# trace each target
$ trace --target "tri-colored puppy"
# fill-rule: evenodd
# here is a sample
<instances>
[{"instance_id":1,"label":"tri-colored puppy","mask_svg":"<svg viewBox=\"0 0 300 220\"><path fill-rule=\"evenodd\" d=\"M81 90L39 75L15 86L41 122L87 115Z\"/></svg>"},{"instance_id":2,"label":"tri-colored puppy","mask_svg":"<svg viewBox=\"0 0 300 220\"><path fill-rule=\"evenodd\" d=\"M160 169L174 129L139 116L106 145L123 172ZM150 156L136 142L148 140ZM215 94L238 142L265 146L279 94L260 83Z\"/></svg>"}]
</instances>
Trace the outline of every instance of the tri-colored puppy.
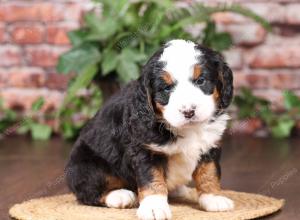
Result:
<instances>
[{"instance_id":1,"label":"tri-colored puppy","mask_svg":"<svg viewBox=\"0 0 300 220\"><path fill-rule=\"evenodd\" d=\"M171 219L171 213L168 202L168 196L188 197L196 199L202 209L209 211L223 211L233 209L234 205L233 201L219 194L220 188L220 169L219 165L220 149L217 145L225 128L228 117L224 110L229 106L233 95L233 81L232 72L220 54L210 49L189 41L181 40L172 40L156 52L143 68L140 78L130 83L117 94L113 96L89 122L83 129L73 149L66 169L68 186L75 194L79 202L89 205L102 206L117 208L128 208L140 204L136 215L141 219ZM186 186L192 181L196 184L196 191Z\"/></svg>"}]
</instances>

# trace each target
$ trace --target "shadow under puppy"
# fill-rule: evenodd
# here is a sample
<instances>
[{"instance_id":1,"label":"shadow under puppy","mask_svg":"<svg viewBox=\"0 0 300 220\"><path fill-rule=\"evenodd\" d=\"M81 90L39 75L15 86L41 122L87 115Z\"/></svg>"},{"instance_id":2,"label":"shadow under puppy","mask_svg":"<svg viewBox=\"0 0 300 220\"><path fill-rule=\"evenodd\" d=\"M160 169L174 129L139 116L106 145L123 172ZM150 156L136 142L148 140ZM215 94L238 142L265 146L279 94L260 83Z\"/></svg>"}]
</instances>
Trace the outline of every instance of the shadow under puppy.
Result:
<instances>
[{"instance_id":1,"label":"shadow under puppy","mask_svg":"<svg viewBox=\"0 0 300 220\"><path fill-rule=\"evenodd\" d=\"M217 145L225 128L228 117L224 110L229 106L233 96L232 72L220 54L210 49L189 41L181 40L173 40L167 43L154 54L143 68L140 78L130 83L110 99L82 130L71 153L66 169L66 175L68 186L80 202L87 205L104 206L116 208L128 208L139 204L137 215L139 219L171 219L171 212L168 202L168 197L181 197L196 200L199 204L201 209L208 211L224 211L233 209L234 205L233 201L219 194L220 190L220 169L219 165L220 149ZM195 182L196 190L186 186L191 180Z\"/></svg>"}]
</instances>

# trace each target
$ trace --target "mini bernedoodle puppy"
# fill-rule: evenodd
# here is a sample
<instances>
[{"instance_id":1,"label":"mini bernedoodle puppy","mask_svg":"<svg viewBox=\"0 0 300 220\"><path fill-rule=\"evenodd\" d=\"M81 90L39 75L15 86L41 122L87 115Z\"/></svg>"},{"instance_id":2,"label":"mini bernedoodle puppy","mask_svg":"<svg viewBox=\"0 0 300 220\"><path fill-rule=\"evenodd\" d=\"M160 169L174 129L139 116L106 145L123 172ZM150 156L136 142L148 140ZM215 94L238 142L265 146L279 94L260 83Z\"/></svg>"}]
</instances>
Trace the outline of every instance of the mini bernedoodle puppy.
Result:
<instances>
[{"instance_id":1,"label":"mini bernedoodle puppy","mask_svg":"<svg viewBox=\"0 0 300 220\"><path fill-rule=\"evenodd\" d=\"M168 198L179 197L196 200L202 210L211 211L224 211L234 209L234 204L232 200L220 195L220 149L218 143L226 127L228 116L225 111L232 99L233 93L233 79L232 72L220 54L210 49L192 42L183 40L172 40L167 43L154 54L143 68L141 76L136 80L130 83L110 99L82 130L75 144L66 168L66 177L69 188L76 196L79 202L88 205L118 208L128 208L138 206L137 215L139 219L171 219L171 212L168 202ZM187 186L193 181L195 189Z\"/></svg>"}]
</instances>

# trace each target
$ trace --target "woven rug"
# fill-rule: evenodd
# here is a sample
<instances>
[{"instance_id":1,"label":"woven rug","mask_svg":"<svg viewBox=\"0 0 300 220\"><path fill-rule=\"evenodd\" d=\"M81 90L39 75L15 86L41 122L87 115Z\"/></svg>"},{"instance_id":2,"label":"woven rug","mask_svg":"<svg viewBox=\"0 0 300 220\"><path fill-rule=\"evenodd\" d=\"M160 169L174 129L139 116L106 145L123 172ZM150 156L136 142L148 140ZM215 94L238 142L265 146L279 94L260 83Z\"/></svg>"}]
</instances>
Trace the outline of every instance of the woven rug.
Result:
<instances>
[{"instance_id":1,"label":"woven rug","mask_svg":"<svg viewBox=\"0 0 300 220\"><path fill-rule=\"evenodd\" d=\"M136 209L118 209L86 206L78 204L72 194L66 194L57 196L35 199L14 205L9 211L10 216L19 220L113 220L136 219ZM223 194L235 201L235 208L233 211L223 212L207 212L199 210L197 204L175 202L171 202L171 207L173 218L175 220L189 220L193 219L202 220L233 220L252 219L268 215L281 209L284 204L284 200L280 200L273 198L255 194L246 193L231 191L223 191Z\"/></svg>"}]
</instances>

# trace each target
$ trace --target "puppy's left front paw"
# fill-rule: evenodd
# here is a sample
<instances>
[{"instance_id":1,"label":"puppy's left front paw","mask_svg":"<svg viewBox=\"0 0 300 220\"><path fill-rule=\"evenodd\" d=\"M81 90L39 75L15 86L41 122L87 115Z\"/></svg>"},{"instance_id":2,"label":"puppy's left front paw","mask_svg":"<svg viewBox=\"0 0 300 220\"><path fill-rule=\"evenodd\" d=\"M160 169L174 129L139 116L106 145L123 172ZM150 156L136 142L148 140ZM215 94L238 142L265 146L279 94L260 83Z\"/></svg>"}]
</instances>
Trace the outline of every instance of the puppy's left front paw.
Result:
<instances>
[{"instance_id":1,"label":"puppy's left front paw","mask_svg":"<svg viewBox=\"0 0 300 220\"><path fill-rule=\"evenodd\" d=\"M218 195L210 194L201 194L199 198L199 202L200 208L201 208L206 211L228 211L234 209L234 202L230 199L226 197Z\"/></svg>"},{"instance_id":2,"label":"puppy's left front paw","mask_svg":"<svg viewBox=\"0 0 300 220\"><path fill-rule=\"evenodd\" d=\"M167 200L167 196L159 195L152 195L145 197L140 203L140 205L137 211L137 215L140 220L170 220L172 216L170 208Z\"/></svg>"}]
</instances>

